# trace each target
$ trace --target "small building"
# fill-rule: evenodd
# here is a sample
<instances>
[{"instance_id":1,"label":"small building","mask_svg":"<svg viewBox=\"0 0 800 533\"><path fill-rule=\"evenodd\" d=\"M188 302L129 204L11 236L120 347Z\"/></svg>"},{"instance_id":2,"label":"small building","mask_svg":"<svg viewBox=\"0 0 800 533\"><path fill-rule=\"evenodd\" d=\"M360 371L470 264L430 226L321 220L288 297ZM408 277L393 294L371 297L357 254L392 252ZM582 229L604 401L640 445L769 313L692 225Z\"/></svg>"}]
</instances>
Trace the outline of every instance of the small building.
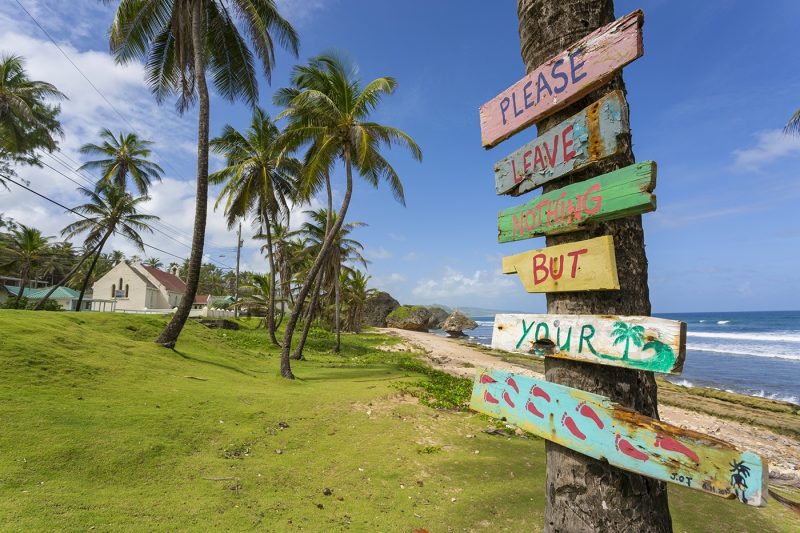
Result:
<instances>
[{"instance_id":1,"label":"small building","mask_svg":"<svg viewBox=\"0 0 800 533\"><path fill-rule=\"evenodd\" d=\"M119 311L140 311L157 310L168 312L177 307L186 290L185 284L177 275L177 267L171 273L160 270L154 267L146 266L139 262L130 264L121 262L93 284L92 289L94 299L115 300L115 309Z\"/></svg>"},{"instance_id":2,"label":"small building","mask_svg":"<svg viewBox=\"0 0 800 533\"><path fill-rule=\"evenodd\" d=\"M57 288L48 298L48 300L53 300L64 310L71 311L75 310L80 295L79 291L62 286ZM22 296L30 301L40 300L46 296L52 287L33 288L27 287L23 291ZM0 303L16 298L19 292L19 287L15 286L5 285L0 287ZM90 310L93 306L93 300L85 298L82 303L82 310Z\"/></svg>"}]
</instances>

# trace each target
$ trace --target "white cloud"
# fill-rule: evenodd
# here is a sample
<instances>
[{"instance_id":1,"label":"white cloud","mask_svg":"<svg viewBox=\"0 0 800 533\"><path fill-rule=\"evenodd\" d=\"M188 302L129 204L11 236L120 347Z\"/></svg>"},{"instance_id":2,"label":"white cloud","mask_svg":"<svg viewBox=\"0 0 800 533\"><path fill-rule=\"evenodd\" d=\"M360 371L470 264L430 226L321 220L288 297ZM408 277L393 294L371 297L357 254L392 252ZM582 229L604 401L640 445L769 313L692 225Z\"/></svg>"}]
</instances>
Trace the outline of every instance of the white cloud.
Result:
<instances>
[{"instance_id":1,"label":"white cloud","mask_svg":"<svg viewBox=\"0 0 800 533\"><path fill-rule=\"evenodd\" d=\"M429 302L440 300L446 300L450 301L454 298L465 296L473 296L482 299L488 299L507 292L515 287L515 281L511 277L503 275L500 271L476 270L471 275L467 275L448 266L444 270L443 275L438 279L428 279L419 281L412 291L413 296Z\"/></svg>"},{"instance_id":2,"label":"white cloud","mask_svg":"<svg viewBox=\"0 0 800 533\"><path fill-rule=\"evenodd\" d=\"M759 170L765 165L784 157L800 155L800 137L787 135L781 130L769 130L756 133L756 144L750 148L734 150L734 167L740 170L755 171Z\"/></svg>"},{"instance_id":3,"label":"white cloud","mask_svg":"<svg viewBox=\"0 0 800 533\"><path fill-rule=\"evenodd\" d=\"M416 252L412 251L404 255L403 259L407 261L413 261L417 259L418 258L418 254Z\"/></svg>"},{"instance_id":4,"label":"white cloud","mask_svg":"<svg viewBox=\"0 0 800 533\"><path fill-rule=\"evenodd\" d=\"M391 258L393 255L391 252L382 247L378 247L380 248L374 249L370 248L366 250L366 256L371 259L376 260L383 260Z\"/></svg>"},{"instance_id":5,"label":"white cloud","mask_svg":"<svg viewBox=\"0 0 800 533\"><path fill-rule=\"evenodd\" d=\"M301 27L311 21L317 14L326 9L332 3L331 0L277 0L277 4L279 11L283 17L290 21L296 27Z\"/></svg>"}]
</instances>

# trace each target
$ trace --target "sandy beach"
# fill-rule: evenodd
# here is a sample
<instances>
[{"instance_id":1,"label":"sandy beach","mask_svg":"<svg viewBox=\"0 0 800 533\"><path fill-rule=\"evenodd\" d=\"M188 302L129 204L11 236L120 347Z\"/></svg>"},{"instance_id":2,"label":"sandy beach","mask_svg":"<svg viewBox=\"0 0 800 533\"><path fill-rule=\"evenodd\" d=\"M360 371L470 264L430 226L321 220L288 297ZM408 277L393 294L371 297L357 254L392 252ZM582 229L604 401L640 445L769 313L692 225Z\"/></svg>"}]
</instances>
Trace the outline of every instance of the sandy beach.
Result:
<instances>
[{"instance_id":1,"label":"sandy beach","mask_svg":"<svg viewBox=\"0 0 800 533\"><path fill-rule=\"evenodd\" d=\"M769 461L771 484L800 487L800 440L786 435L779 434L764 428L713 415L685 409L660 402L659 409L661 419L674 425L700 432L731 442L739 443L742 447L756 451ZM494 368L542 378L542 374L531 369L499 358L489 353L472 347L463 342L429 333L411 331L392 328L381 328L381 332L401 338L406 341L393 349L418 350L424 353L427 360L433 367L457 376L472 378L476 367Z\"/></svg>"}]
</instances>

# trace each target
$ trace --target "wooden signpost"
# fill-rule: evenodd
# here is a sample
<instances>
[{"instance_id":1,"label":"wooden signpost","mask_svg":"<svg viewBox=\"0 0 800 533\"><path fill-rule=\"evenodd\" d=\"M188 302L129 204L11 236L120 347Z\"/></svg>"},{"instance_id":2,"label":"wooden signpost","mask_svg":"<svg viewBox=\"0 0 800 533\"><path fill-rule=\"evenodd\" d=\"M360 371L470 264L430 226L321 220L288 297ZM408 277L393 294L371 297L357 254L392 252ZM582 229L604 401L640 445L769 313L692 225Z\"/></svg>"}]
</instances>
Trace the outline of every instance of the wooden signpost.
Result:
<instances>
[{"instance_id":1,"label":"wooden signpost","mask_svg":"<svg viewBox=\"0 0 800 533\"><path fill-rule=\"evenodd\" d=\"M501 211L498 216L498 242L509 242L579 230L588 224L652 211L656 210L656 198L653 192L656 182L656 163L649 161L630 166L544 194L522 205Z\"/></svg>"},{"instance_id":2,"label":"wooden signpost","mask_svg":"<svg viewBox=\"0 0 800 533\"><path fill-rule=\"evenodd\" d=\"M643 54L641 26L643 22L643 13L638 10L597 30L534 70L480 108L480 122L483 147L489 148L540 119L565 107L607 81L621 68Z\"/></svg>"},{"instance_id":3,"label":"wooden signpost","mask_svg":"<svg viewBox=\"0 0 800 533\"><path fill-rule=\"evenodd\" d=\"M502 272L508 274L517 273L525 289L530 293L600 290L619 290L619 285L614 251L613 238L608 235L596 238L525 252L511 256L502 257Z\"/></svg>"},{"instance_id":4,"label":"wooden signpost","mask_svg":"<svg viewBox=\"0 0 800 533\"><path fill-rule=\"evenodd\" d=\"M626 147L620 136L629 133L628 112L623 92L614 91L527 144L495 164L495 181L497 194L520 195L547 182L584 167L594 162L621 152Z\"/></svg>"},{"instance_id":5,"label":"wooden signpost","mask_svg":"<svg viewBox=\"0 0 800 533\"><path fill-rule=\"evenodd\" d=\"M640 415L601 396L545 381L501 371L476 369L476 376L470 406L474 410L498 418L503 418L527 431L594 458L626 470L730 499L736 499L749 505L762 506L766 503L768 473L767 462L755 453L743 451L728 443L700 433L680 428Z\"/></svg>"},{"instance_id":6,"label":"wooden signpost","mask_svg":"<svg viewBox=\"0 0 800 533\"><path fill-rule=\"evenodd\" d=\"M492 348L505 351L552 357L656 372L677 374L681 372L685 356L686 324L679 321L639 316L616 316L529 314L499 314L495 316L492 340Z\"/></svg>"},{"instance_id":7,"label":"wooden signpost","mask_svg":"<svg viewBox=\"0 0 800 533\"><path fill-rule=\"evenodd\" d=\"M604 463L587 460L548 445L548 489L546 515L555 529L608 529L609 523L621 530L647 529L647 512L670 525L665 492L647 494L643 514L629 488L635 478L609 469L607 465L756 506L766 505L768 468L761 456L709 436L675 427L638 413L606 397L567 386L576 382L605 391L631 391L631 405L652 405L655 399L653 379L646 382L632 373L596 373L587 365L573 365L569 361L621 367L634 370L675 374L682 372L686 351L686 323L643 316L544 314L500 314L495 317L492 348L551 358L545 366L548 377L567 381L564 385L499 371L477 369L470 408L508 421L532 433ZM487 149L529 125L573 103L612 78L619 69L642 55L642 11L636 11L593 32L539 67L480 108L482 143ZM614 90L495 164L496 194L519 195L617 154L630 163L628 111L623 92ZM587 225L655 211L656 163L646 161L546 192L524 204L501 211L498 216L498 241L509 242L582 230ZM502 272L518 275L527 292L547 293L620 289L612 234L502 257ZM608 229L620 238L620 247L633 262L624 273L625 291L612 304L635 314L650 308L647 295L630 293L646 286L646 271L635 270L645 264L642 235L613 224ZM567 517L584 501L595 507L581 512L594 516L594 510L603 517L570 523ZM549 308L581 309L581 299L570 295L565 300L550 297ZM614 515L606 514L606 500L617 506ZM584 493L558 491L579 484ZM618 480L615 486L604 486L610 478ZM599 299L586 306L594 310ZM545 26L533 24L540 34ZM643 391L630 389L644 383ZM573 8L556 12L573 13Z\"/></svg>"}]
</instances>

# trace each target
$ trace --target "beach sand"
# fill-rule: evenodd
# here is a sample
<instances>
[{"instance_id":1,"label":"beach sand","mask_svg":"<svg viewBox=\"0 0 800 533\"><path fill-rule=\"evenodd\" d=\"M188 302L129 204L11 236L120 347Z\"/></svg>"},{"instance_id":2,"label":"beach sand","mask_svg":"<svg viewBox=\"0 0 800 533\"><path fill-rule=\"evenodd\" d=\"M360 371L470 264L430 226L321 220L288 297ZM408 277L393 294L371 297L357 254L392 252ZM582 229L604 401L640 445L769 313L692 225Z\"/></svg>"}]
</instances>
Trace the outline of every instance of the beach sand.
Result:
<instances>
[{"instance_id":1,"label":"beach sand","mask_svg":"<svg viewBox=\"0 0 800 533\"><path fill-rule=\"evenodd\" d=\"M800 488L800 439L795 435L780 434L766 428L736 420L749 417L771 419L777 416L790 417L794 423L800 422L800 415L796 411L777 415L770 410L759 411L757 407L752 407L753 400L749 397L741 397L748 414L726 417L727 406L712 398L703 398L691 393L689 388L683 393L677 386L665 384L669 389L660 392L659 412L662 420L680 427L712 435L717 438L734 443L741 448L754 451L769 460L770 483ZM420 351L433 367L453 375L469 378L474 377L474 367L493 368L543 378L543 374L535 370L460 341L428 333L389 328L378 328L381 332L404 339L404 343L386 348L394 350ZM699 401L703 404L702 412L678 407L673 404L690 405Z\"/></svg>"}]
</instances>

